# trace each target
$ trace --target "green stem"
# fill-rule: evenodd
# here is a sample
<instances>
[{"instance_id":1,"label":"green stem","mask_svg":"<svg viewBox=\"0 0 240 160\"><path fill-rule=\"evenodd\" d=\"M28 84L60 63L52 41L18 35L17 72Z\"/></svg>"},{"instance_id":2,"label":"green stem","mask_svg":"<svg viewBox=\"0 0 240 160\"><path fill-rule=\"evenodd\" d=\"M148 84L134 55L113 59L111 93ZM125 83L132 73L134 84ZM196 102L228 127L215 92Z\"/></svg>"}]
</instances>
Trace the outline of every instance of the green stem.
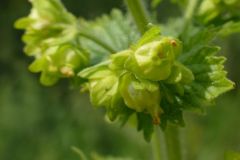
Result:
<instances>
[{"instance_id":1,"label":"green stem","mask_svg":"<svg viewBox=\"0 0 240 160\"><path fill-rule=\"evenodd\" d=\"M144 31L145 33L146 27L150 21L149 22L149 17L147 12L144 6L142 1L140 0L125 0L126 6L127 4L128 9L132 16L139 30L143 35Z\"/></svg>"},{"instance_id":2,"label":"green stem","mask_svg":"<svg viewBox=\"0 0 240 160\"><path fill-rule=\"evenodd\" d=\"M198 0L193 0L189 1L189 4L188 5L184 16L185 20L189 20L192 19L194 11L195 11L197 3L198 3Z\"/></svg>"},{"instance_id":3,"label":"green stem","mask_svg":"<svg viewBox=\"0 0 240 160\"><path fill-rule=\"evenodd\" d=\"M199 0L190 0L188 3L184 16L184 31L188 29L189 24L191 21L193 17L195 12L196 12L197 7L199 4Z\"/></svg>"},{"instance_id":4,"label":"green stem","mask_svg":"<svg viewBox=\"0 0 240 160\"><path fill-rule=\"evenodd\" d=\"M161 152L161 139L159 131L159 127L157 126L155 126L154 131L152 142L152 146L153 158L155 160L159 160L163 159L160 157L162 157Z\"/></svg>"},{"instance_id":5,"label":"green stem","mask_svg":"<svg viewBox=\"0 0 240 160\"><path fill-rule=\"evenodd\" d=\"M74 147L71 147L72 150L79 155L80 159L81 160L87 160L87 159L84 153L79 149L73 146Z\"/></svg>"},{"instance_id":6,"label":"green stem","mask_svg":"<svg viewBox=\"0 0 240 160\"><path fill-rule=\"evenodd\" d=\"M145 8L144 7L142 0L125 0L125 3L128 8L128 9L132 16L138 28L142 35L146 31L148 23L150 22L148 14ZM158 126L155 126L154 131L154 133L152 143L152 148L153 156L154 160L161 160L161 147L160 142L161 140Z\"/></svg>"},{"instance_id":7,"label":"green stem","mask_svg":"<svg viewBox=\"0 0 240 160\"><path fill-rule=\"evenodd\" d=\"M168 126L165 132L166 145L167 149L168 160L180 160L182 159L181 146L179 136L179 131L177 127L172 125L168 125Z\"/></svg>"}]
</instances>

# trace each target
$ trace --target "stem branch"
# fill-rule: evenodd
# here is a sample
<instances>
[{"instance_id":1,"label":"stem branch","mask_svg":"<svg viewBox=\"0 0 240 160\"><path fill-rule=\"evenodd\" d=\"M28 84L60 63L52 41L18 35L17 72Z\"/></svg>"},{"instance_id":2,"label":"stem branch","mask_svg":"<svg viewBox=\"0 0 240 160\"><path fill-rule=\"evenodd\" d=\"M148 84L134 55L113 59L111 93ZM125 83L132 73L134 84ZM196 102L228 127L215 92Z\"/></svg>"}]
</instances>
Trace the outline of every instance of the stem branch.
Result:
<instances>
[{"instance_id":1,"label":"stem branch","mask_svg":"<svg viewBox=\"0 0 240 160\"><path fill-rule=\"evenodd\" d=\"M141 0L125 0L125 2L127 6L129 11L132 15L137 26L139 30L142 34L145 32L147 24L149 23L148 15ZM169 126L165 133L165 137L166 139L168 156L169 160L181 160L182 158L180 148L180 143L178 135L178 129L174 127L169 125ZM152 146L153 156L154 160L161 160L162 157L161 152L161 147L160 138L161 140L157 127L155 127L154 137L152 141ZM190 5L186 13L185 18L186 22L189 22L193 15L193 12L197 4L198 0L193 0L191 1L195 1L188 5Z\"/></svg>"},{"instance_id":2,"label":"stem branch","mask_svg":"<svg viewBox=\"0 0 240 160\"><path fill-rule=\"evenodd\" d=\"M161 152L161 139L158 126L155 126L154 131L152 142L152 146L153 158L155 160L159 160L163 159L160 157L162 157Z\"/></svg>"},{"instance_id":3,"label":"stem branch","mask_svg":"<svg viewBox=\"0 0 240 160\"><path fill-rule=\"evenodd\" d=\"M190 0L188 3L184 16L184 25L183 29L184 29L183 31L187 30L191 20L192 20L193 17L196 11L197 7L198 6L200 1L198 0Z\"/></svg>"},{"instance_id":4,"label":"stem branch","mask_svg":"<svg viewBox=\"0 0 240 160\"><path fill-rule=\"evenodd\" d=\"M180 160L182 159L181 146L179 136L179 131L177 127L172 125L168 125L167 130L166 128L165 134L167 149L168 160Z\"/></svg>"},{"instance_id":5,"label":"stem branch","mask_svg":"<svg viewBox=\"0 0 240 160\"><path fill-rule=\"evenodd\" d=\"M188 2L188 4L184 17L186 21L188 21L192 19L194 12L198 3L198 0L192 0Z\"/></svg>"},{"instance_id":6,"label":"stem branch","mask_svg":"<svg viewBox=\"0 0 240 160\"><path fill-rule=\"evenodd\" d=\"M139 30L142 34L145 32L147 24L149 23L149 17L145 8L141 0L125 0L125 4L127 5L128 9L132 16Z\"/></svg>"}]
</instances>

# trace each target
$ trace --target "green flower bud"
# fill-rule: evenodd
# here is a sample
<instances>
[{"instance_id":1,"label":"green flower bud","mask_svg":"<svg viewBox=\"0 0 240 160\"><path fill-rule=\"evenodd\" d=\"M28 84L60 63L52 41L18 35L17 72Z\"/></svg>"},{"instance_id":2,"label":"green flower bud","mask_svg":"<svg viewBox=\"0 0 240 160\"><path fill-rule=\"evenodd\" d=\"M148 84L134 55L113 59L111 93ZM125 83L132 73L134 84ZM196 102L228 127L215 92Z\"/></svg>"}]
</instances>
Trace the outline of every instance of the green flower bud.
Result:
<instances>
[{"instance_id":1,"label":"green flower bud","mask_svg":"<svg viewBox=\"0 0 240 160\"><path fill-rule=\"evenodd\" d=\"M181 53L182 47L181 43L179 40L172 38L168 37L165 37L161 39L161 40L148 43L138 48L128 60L126 63L125 67L141 78L147 79L155 81L164 80L168 78L171 73L171 69L174 62L176 56L177 56Z\"/></svg>"},{"instance_id":2,"label":"green flower bud","mask_svg":"<svg viewBox=\"0 0 240 160\"><path fill-rule=\"evenodd\" d=\"M218 24L223 23L226 21L230 21L231 18L235 19L240 16L239 10L240 8L240 1L238 0L204 0L201 4L197 14L199 20L206 24L213 21L218 21Z\"/></svg>"},{"instance_id":3,"label":"green flower bud","mask_svg":"<svg viewBox=\"0 0 240 160\"><path fill-rule=\"evenodd\" d=\"M206 0L202 2L198 12L198 15L201 20L204 23L208 23L206 22L210 21L216 17L220 14L220 9L217 4L218 3L220 3L216 1L216 2L213 0Z\"/></svg>"},{"instance_id":4,"label":"green flower bud","mask_svg":"<svg viewBox=\"0 0 240 160\"><path fill-rule=\"evenodd\" d=\"M67 12L67 11L59 0L33 0L31 2L33 7L29 16L20 19L15 23L15 27L19 29L25 29L26 31L23 37L23 41L26 43L25 52L29 55L35 55L41 53L42 48L47 47L58 44L61 44L69 41L73 39L77 32L77 19L71 14Z\"/></svg>"},{"instance_id":5,"label":"green flower bud","mask_svg":"<svg viewBox=\"0 0 240 160\"><path fill-rule=\"evenodd\" d=\"M119 52L115 54L111 55L111 64L108 66L113 70L124 70L125 64L126 62L133 53L133 51L131 50L125 50L120 52Z\"/></svg>"},{"instance_id":6,"label":"green flower bud","mask_svg":"<svg viewBox=\"0 0 240 160\"><path fill-rule=\"evenodd\" d=\"M109 105L111 102L112 93L116 92L117 80L117 76L110 70L109 70L107 66L103 66L105 67L94 67L86 69L79 73L79 76L83 78L87 78L88 79L87 88L89 88L91 101L94 106L109 106Z\"/></svg>"},{"instance_id":7,"label":"green flower bud","mask_svg":"<svg viewBox=\"0 0 240 160\"><path fill-rule=\"evenodd\" d=\"M47 85L51 85L57 82L58 79L62 77L71 77L75 76L75 72L82 68L83 67L88 63L88 57L85 52L81 51L75 47L71 45L66 44L59 47L58 46L47 48L43 53L43 55L39 55L35 60L29 67L30 71L35 72L42 72L41 78L40 80L42 84Z\"/></svg>"},{"instance_id":8,"label":"green flower bud","mask_svg":"<svg viewBox=\"0 0 240 160\"><path fill-rule=\"evenodd\" d=\"M161 110L160 103L161 97L158 83L152 82L146 80L138 79L132 74L130 73L126 73L121 77L120 82L120 87L119 87L121 95L123 98L126 105L137 112L145 112L151 114L153 121L154 124L159 124L160 122L160 115L162 112L162 108Z\"/></svg>"},{"instance_id":9,"label":"green flower bud","mask_svg":"<svg viewBox=\"0 0 240 160\"><path fill-rule=\"evenodd\" d=\"M170 75L166 81L166 83L174 84L176 83L187 84L191 83L194 79L194 76L191 70L186 67L180 63L179 62L175 62L173 66L171 75Z\"/></svg>"},{"instance_id":10,"label":"green flower bud","mask_svg":"<svg viewBox=\"0 0 240 160\"><path fill-rule=\"evenodd\" d=\"M42 72L40 80L42 84L47 85L51 85L57 82L59 78L64 77L72 77L75 75L75 71L87 65L89 60L88 55L78 47L77 42L77 19L65 9L60 0L31 0L33 7L29 16L21 19L16 22L15 27L21 29L27 30L23 36L23 40L26 44L24 50L26 54L35 58L35 60L29 67L32 72Z\"/></svg>"},{"instance_id":11,"label":"green flower bud","mask_svg":"<svg viewBox=\"0 0 240 160\"><path fill-rule=\"evenodd\" d=\"M64 45L60 47L59 48L56 53L51 56L51 57L54 61L53 60L54 65L58 66L60 69L61 70L66 71L67 68L72 69L73 71L77 69L81 68L87 65L89 60L88 57L88 55L83 51L82 51L75 46L69 45ZM62 72L63 76L65 75Z\"/></svg>"},{"instance_id":12,"label":"green flower bud","mask_svg":"<svg viewBox=\"0 0 240 160\"><path fill-rule=\"evenodd\" d=\"M92 78L90 78L89 84L89 88L90 92L91 102L96 106L110 106L111 104L112 97L117 93L118 81L118 77L111 71L107 69L99 72L104 72L101 77L95 78L97 79L93 78L95 76L94 73ZM100 74L98 73L97 73L98 75Z\"/></svg>"},{"instance_id":13,"label":"green flower bud","mask_svg":"<svg viewBox=\"0 0 240 160\"><path fill-rule=\"evenodd\" d=\"M33 7L29 16L20 19L16 22L15 26L20 29L24 29L29 28L27 29L39 30L43 29L47 27L53 27L55 26L50 26L55 23L66 24L70 24L75 22L77 20L76 19L73 15L68 12L62 4L60 0L31 0L32 7Z\"/></svg>"},{"instance_id":14,"label":"green flower bud","mask_svg":"<svg viewBox=\"0 0 240 160\"><path fill-rule=\"evenodd\" d=\"M114 120L117 116L120 109L121 110L122 99L118 89L119 83L118 79L119 79L115 72L114 72L108 68L108 64L101 64L86 69L80 72L79 75L80 77L88 79L87 85L86 86L90 93L90 98L93 105L99 107L106 107L108 115L110 120Z\"/></svg>"}]
</instances>

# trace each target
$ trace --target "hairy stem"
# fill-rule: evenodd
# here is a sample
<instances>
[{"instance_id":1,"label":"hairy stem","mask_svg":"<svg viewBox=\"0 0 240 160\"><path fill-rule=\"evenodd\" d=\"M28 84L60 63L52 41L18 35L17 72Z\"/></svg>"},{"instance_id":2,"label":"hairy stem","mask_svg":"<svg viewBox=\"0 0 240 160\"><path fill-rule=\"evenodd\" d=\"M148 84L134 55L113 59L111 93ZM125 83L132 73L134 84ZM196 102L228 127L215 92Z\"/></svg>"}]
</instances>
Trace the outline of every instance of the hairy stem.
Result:
<instances>
[{"instance_id":1,"label":"hairy stem","mask_svg":"<svg viewBox=\"0 0 240 160\"><path fill-rule=\"evenodd\" d=\"M152 146L153 158L155 160L162 160L161 149L161 139L158 126L155 126L154 131L152 142Z\"/></svg>"},{"instance_id":2,"label":"hairy stem","mask_svg":"<svg viewBox=\"0 0 240 160\"><path fill-rule=\"evenodd\" d=\"M125 4L127 5L128 9L132 16L139 30L142 34L145 32L147 24L149 23L149 17L145 8L144 7L142 0L125 0Z\"/></svg>"},{"instance_id":3,"label":"hairy stem","mask_svg":"<svg viewBox=\"0 0 240 160\"><path fill-rule=\"evenodd\" d=\"M172 125L168 125L168 126L165 132L166 144L167 150L168 160L182 160L181 146L179 136L179 131L177 127Z\"/></svg>"}]
</instances>

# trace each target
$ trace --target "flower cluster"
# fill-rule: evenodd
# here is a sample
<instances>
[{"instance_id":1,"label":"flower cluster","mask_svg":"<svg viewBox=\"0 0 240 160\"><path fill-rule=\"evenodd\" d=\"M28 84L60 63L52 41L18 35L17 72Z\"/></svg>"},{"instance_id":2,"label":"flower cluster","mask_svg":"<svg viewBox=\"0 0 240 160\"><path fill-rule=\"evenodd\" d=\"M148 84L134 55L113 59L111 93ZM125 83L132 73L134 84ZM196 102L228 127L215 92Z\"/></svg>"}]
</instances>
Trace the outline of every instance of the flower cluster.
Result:
<instances>
[{"instance_id":1,"label":"flower cluster","mask_svg":"<svg viewBox=\"0 0 240 160\"><path fill-rule=\"evenodd\" d=\"M161 106L161 100L163 96L163 93L161 89L161 84L187 84L193 81L194 77L191 71L182 64L176 60L177 56L181 54L182 46L181 42L177 39L170 37L158 37L156 39L142 43L140 39L138 44L127 50L112 55L109 60L102 63L84 70L79 73L80 77L88 79L86 86L90 93L92 103L96 106L102 106L106 107L110 119L114 120L122 109L125 106L134 111L135 112L149 114L152 118L153 124L160 124L161 114L164 112ZM125 103L120 107L121 102Z\"/></svg>"},{"instance_id":2,"label":"flower cluster","mask_svg":"<svg viewBox=\"0 0 240 160\"><path fill-rule=\"evenodd\" d=\"M236 17L240 17L239 10L240 5L239 0L205 0L200 3L196 16L206 27L205 29L201 27L188 24L188 29L174 35L181 39L161 35L159 26L149 25L150 29L145 32L141 37L129 17L124 15L118 10L113 10L110 15L105 15L93 21L89 21L75 18L72 14L68 12L59 0L31 0L33 7L29 16L21 19L16 22L16 28L24 29L25 33L22 38L26 45L24 50L27 55L34 57L34 61L29 68L32 72L41 72L40 82L45 85L52 85L57 82L60 78L69 78L74 77L84 89L90 91L90 98L93 105L106 108L109 119L112 120L119 118L123 125L132 114L136 115L137 121L137 129L143 131L145 139L149 141L155 124L165 128L168 122L182 126L184 125L183 114L184 110L202 110L204 106L212 103L214 99L223 93L230 90L234 87L234 83L226 77L227 73L224 68L225 57L217 55L221 47L210 45L218 33L227 34L238 31L239 22L231 21ZM162 35L168 35L176 32L174 25L166 25L169 29L169 33L165 33L162 29ZM225 24L219 32L219 24ZM210 22L215 24L215 26L208 26ZM88 64L93 65L87 68Z\"/></svg>"},{"instance_id":3,"label":"flower cluster","mask_svg":"<svg viewBox=\"0 0 240 160\"><path fill-rule=\"evenodd\" d=\"M201 5L198 12L198 16L200 20L204 23L208 23L210 22L221 21L223 22L228 21L233 19L233 20L238 17L240 17L239 8L240 10L240 1L238 0L204 0L201 4Z\"/></svg>"},{"instance_id":4,"label":"flower cluster","mask_svg":"<svg viewBox=\"0 0 240 160\"><path fill-rule=\"evenodd\" d=\"M24 29L25 33L23 39L26 45L24 50L26 54L35 58L34 62L30 65L29 69L33 72L41 72L41 76L40 80L42 84L47 85L51 85L57 82L60 77L71 77L75 75L75 72L79 71L80 68L87 65L89 60L88 55L84 50L80 48L77 38L78 31L77 26L77 20L72 14L68 13L62 4L59 0L31 0L33 7L29 16L22 18L16 22L15 26L19 29Z\"/></svg>"}]
</instances>

